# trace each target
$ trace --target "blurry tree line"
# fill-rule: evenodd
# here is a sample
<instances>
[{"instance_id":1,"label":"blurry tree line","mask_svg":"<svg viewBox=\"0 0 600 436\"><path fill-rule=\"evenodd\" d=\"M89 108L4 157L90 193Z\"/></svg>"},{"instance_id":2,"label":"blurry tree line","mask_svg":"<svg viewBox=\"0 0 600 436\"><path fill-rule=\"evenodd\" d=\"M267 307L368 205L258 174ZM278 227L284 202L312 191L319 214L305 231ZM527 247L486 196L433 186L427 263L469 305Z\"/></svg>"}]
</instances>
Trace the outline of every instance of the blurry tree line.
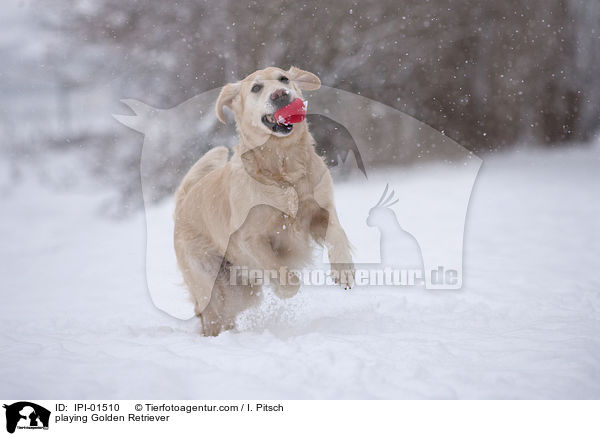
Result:
<instances>
[{"instance_id":1,"label":"blurry tree line","mask_svg":"<svg viewBox=\"0 0 600 436\"><path fill-rule=\"evenodd\" d=\"M255 70L271 65L286 67L294 65L318 74L325 85L349 91L385 103L426 123L475 152L499 151L521 141L555 145L588 139L599 129L600 109L600 3L596 0L442 0L316 1L284 2L277 0L239 2L231 0L124 1L120 0L52 0L39 11L43 24L59 31L64 39L58 69L63 71L65 82L79 84L110 81L122 97L136 98L156 107L171 107L200 93L241 78ZM111 144L102 145L106 153L123 147L122 136L124 127L115 123ZM127 145L131 151L129 166L134 165L139 148ZM166 178L166 187L177 182Z\"/></svg>"}]
</instances>

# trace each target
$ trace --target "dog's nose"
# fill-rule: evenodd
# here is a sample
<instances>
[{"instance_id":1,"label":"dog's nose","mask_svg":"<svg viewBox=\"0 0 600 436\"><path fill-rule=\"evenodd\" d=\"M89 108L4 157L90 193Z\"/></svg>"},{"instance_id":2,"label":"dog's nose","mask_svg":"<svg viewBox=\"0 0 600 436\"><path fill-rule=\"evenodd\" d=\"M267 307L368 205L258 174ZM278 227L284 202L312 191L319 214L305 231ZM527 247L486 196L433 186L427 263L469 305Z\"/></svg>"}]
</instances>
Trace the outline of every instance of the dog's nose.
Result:
<instances>
[{"instance_id":1,"label":"dog's nose","mask_svg":"<svg viewBox=\"0 0 600 436\"><path fill-rule=\"evenodd\" d=\"M277 102L279 103L284 102L287 100L289 103L289 91L285 89L282 88L277 90L272 93L270 97L273 102Z\"/></svg>"}]
</instances>

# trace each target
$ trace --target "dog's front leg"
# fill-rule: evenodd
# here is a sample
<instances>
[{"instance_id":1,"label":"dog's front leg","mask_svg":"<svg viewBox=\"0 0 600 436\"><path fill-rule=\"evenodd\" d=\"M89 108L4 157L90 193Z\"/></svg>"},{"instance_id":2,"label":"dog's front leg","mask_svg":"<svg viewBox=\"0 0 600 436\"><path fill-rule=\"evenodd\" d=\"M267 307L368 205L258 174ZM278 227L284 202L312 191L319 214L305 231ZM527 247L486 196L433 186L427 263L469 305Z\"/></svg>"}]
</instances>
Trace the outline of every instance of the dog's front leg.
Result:
<instances>
[{"instance_id":1,"label":"dog's front leg","mask_svg":"<svg viewBox=\"0 0 600 436\"><path fill-rule=\"evenodd\" d=\"M345 289L350 289L354 284L354 266L351 254L350 244L346 235L338 220L336 211L333 208L328 211L330 217L325 240L325 243L328 249L328 255L334 280Z\"/></svg>"},{"instance_id":2,"label":"dog's front leg","mask_svg":"<svg viewBox=\"0 0 600 436\"><path fill-rule=\"evenodd\" d=\"M332 200L326 201L332 198L332 194L326 195L320 199L328 215L328 220L325 234L324 243L328 250L328 255L334 280L345 289L350 289L354 284L354 266L351 253L351 246L346 234L339 221L337 213Z\"/></svg>"},{"instance_id":3,"label":"dog's front leg","mask_svg":"<svg viewBox=\"0 0 600 436\"><path fill-rule=\"evenodd\" d=\"M270 237L264 234L258 233L244 236L245 244L245 249L252 253L255 261L262 269L262 277L276 280L272 284L276 295L280 298L289 298L295 295L298 291L300 287L300 280L295 273L288 270L286 266L281 264L276 252L273 248Z\"/></svg>"},{"instance_id":4,"label":"dog's front leg","mask_svg":"<svg viewBox=\"0 0 600 436\"><path fill-rule=\"evenodd\" d=\"M325 244L328 249L328 255L332 271L334 278L343 288L348 289L354 285L354 268L349 240L339 221L333 198L333 183L329 172L323 162L317 157L314 161L311 181L314 188L314 198L318 205L326 210L329 215L325 237Z\"/></svg>"}]
</instances>

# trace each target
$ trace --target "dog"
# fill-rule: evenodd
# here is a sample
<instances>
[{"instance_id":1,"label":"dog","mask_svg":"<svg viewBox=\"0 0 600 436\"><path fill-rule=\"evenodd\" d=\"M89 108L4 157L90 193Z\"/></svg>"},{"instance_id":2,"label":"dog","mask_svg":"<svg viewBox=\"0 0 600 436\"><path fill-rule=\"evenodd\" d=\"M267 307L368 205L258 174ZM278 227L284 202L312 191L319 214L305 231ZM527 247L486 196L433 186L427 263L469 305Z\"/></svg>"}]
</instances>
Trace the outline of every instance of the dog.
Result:
<instances>
[{"instance_id":1,"label":"dog","mask_svg":"<svg viewBox=\"0 0 600 436\"><path fill-rule=\"evenodd\" d=\"M221 122L226 123L224 108L233 111L239 140L230 159L228 147L216 147L208 151L186 174L175 193L174 244L178 265L191 296L205 336L217 336L220 332L234 328L237 315L260 301L262 286L258 281L243 282L238 276L243 268L277 272L273 284L275 294L281 298L289 298L297 293L301 282L293 271L310 263L316 244L327 247L333 277L343 288L350 289L354 283L354 269L349 241L339 221L334 202L332 179L327 167L315 150L315 143L305 119L295 124L287 124L276 120L273 114L297 98L303 99L302 92L320 89L320 79L312 73L293 67L286 71L275 66L254 72L241 81L223 86L216 103L216 116Z\"/></svg>"}]
</instances>

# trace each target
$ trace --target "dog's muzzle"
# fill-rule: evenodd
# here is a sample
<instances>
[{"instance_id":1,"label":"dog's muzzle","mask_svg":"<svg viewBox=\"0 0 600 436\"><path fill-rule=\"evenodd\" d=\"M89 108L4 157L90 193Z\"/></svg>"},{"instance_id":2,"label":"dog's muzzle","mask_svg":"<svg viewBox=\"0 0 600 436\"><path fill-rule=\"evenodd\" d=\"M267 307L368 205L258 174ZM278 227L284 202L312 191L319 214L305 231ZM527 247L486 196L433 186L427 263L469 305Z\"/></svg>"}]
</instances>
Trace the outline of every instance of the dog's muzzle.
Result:
<instances>
[{"instance_id":1,"label":"dog's muzzle","mask_svg":"<svg viewBox=\"0 0 600 436\"><path fill-rule=\"evenodd\" d=\"M261 121L271 130L276 133L287 134L293 129L293 124L304 121L306 114L307 102L299 98L292 99L288 90L282 89L278 89L270 95L271 104L277 109L271 114L264 114Z\"/></svg>"}]
</instances>

